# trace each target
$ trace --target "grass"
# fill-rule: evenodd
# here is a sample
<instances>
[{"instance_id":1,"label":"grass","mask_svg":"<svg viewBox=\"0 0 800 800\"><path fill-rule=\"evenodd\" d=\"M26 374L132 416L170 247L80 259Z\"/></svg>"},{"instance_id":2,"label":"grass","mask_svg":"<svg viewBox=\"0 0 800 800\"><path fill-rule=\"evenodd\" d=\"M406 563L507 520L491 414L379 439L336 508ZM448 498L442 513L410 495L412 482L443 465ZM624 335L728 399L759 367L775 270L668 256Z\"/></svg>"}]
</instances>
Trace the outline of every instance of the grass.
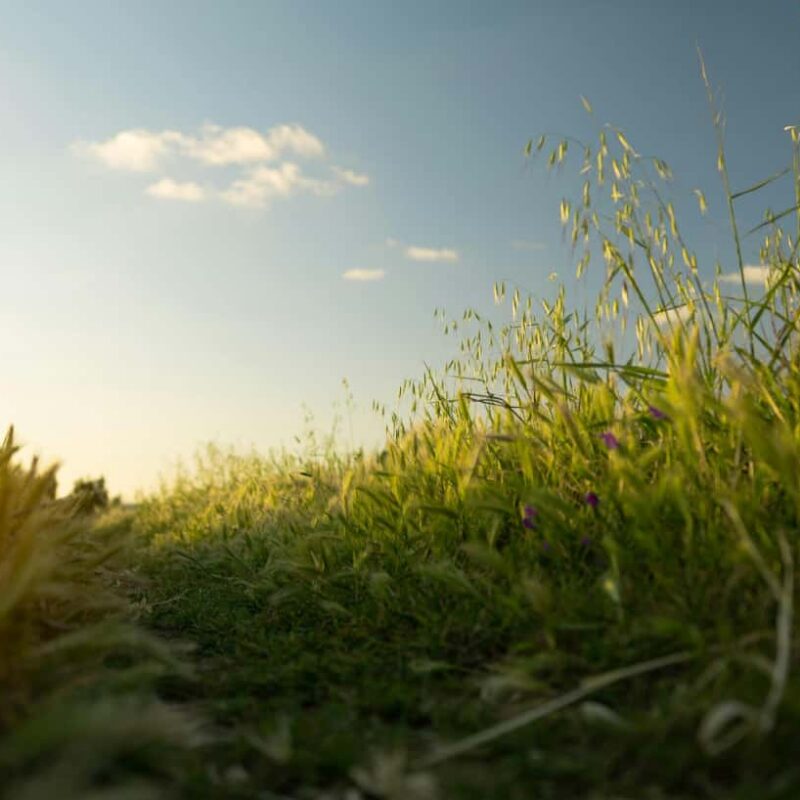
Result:
<instances>
[{"instance_id":1,"label":"grass","mask_svg":"<svg viewBox=\"0 0 800 800\"><path fill-rule=\"evenodd\" d=\"M131 520L117 511L101 520L81 515L71 501L55 501L55 466L42 471L34 460L28 469L19 464L13 430L9 430L0 448L0 732L0 796L28 800L43 798L154 798L175 782L173 774L183 751L190 752L196 738L195 726L181 711L169 708L155 696L155 682L164 675L185 672L167 646L131 625L124 593L113 590L128 574L125 553ZM175 754L174 764L163 755Z\"/></svg>"},{"instance_id":2,"label":"grass","mask_svg":"<svg viewBox=\"0 0 800 800\"><path fill-rule=\"evenodd\" d=\"M0 756L25 797L45 797L67 774L76 796L115 791L128 796L370 798L792 798L800 796L800 687L794 614L800 509L800 353L799 348L800 134L788 129L792 167L779 179L792 182L792 208L759 224L760 264L771 268L763 292L749 286L736 200L761 188L730 189L720 118L714 110L723 180L741 292L728 298L720 278L703 277L665 193L672 172L662 161L641 157L621 131L602 126L594 145L541 138L526 149L557 167L579 149L582 196L560 208L581 271L602 268L605 277L594 316L568 311L565 292L535 313L532 299L513 291L510 323L499 329L471 310L464 316L478 328L442 373L403 384L411 415L396 415L382 453L338 455L335 448L267 458L210 450L131 513L57 521L42 498L50 473L35 479L11 465L12 442L6 442L0 494L2 650L18 654L0 670L6 738ZM107 549L127 533L131 542L113 557Z\"/></svg>"}]
</instances>

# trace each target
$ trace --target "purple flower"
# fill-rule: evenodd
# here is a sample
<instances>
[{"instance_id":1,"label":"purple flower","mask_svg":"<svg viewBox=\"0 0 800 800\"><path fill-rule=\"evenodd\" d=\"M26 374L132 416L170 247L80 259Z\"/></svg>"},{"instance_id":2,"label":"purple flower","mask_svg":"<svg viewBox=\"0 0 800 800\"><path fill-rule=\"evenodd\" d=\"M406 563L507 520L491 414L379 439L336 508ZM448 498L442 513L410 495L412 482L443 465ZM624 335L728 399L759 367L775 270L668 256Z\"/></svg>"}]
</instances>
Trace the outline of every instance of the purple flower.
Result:
<instances>
[{"instance_id":1,"label":"purple flower","mask_svg":"<svg viewBox=\"0 0 800 800\"><path fill-rule=\"evenodd\" d=\"M550 544L548 541L544 540L541 545L543 553L549 553L552 549Z\"/></svg>"},{"instance_id":2,"label":"purple flower","mask_svg":"<svg viewBox=\"0 0 800 800\"><path fill-rule=\"evenodd\" d=\"M524 508L524 517L528 519L532 519L536 517L539 513L537 508L531 505L526 505Z\"/></svg>"},{"instance_id":3,"label":"purple flower","mask_svg":"<svg viewBox=\"0 0 800 800\"><path fill-rule=\"evenodd\" d=\"M598 507L600 500L597 494L592 491L587 492L583 498L587 505L594 509Z\"/></svg>"},{"instance_id":4,"label":"purple flower","mask_svg":"<svg viewBox=\"0 0 800 800\"><path fill-rule=\"evenodd\" d=\"M615 435L611 431L607 431L599 435L605 445L608 449L613 450L618 449L620 445L619 441Z\"/></svg>"},{"instance_id":5,"label":"purple flower","mask_svg":"<svg viewBox=\"0 0 800 800\"><path fill-rule=\"evenodd\" d=\"M532 529L536 526L535 525L534 521L530 518L529 517L525 517L522 521L523 526L528 529Z\"/></svg>"},{"instance_id":6,"label":"purple flower","mask_svg":"<svg viewBox=\"0 0 800 800\"><path fill-rule=\"evenodd\" d=\"M648 412L654 420L662 420L667 419L667 414L657 407L653 405L648 405Z\"/></svg>"},{"instance_id":7,"label":"purple flower","mask_svg":"<svg viewBox=\"0 0 800 800\"><path fill-rule=\"evenodd\" d=\"M592 543L592 539L588 536L583 536L580 541L581 546L585 548L586 548L590 547Z\"/></svg>"}]
</instances>

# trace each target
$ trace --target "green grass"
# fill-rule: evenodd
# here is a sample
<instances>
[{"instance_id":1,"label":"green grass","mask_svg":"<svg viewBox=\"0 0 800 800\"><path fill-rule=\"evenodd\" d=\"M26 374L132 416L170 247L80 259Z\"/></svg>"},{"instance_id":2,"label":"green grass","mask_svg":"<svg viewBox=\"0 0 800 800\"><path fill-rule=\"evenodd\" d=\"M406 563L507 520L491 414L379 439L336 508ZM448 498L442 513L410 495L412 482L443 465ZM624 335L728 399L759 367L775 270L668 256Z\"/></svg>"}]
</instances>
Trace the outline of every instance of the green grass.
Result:
<instances>
[{"instance_id":1,"label":"green grass","mask_svg":"<svg viewBox=\"0 0 800 800\"><path fill-rule=\"evenodd\" d=\"M64 670L94 675L85 686L51 672L41 686L27 673L0 671L19 699L2 719L12 741L0 755L42 798L42 752L84 753L83 785L193 797L480 798L794 798L800 796L800 687L795 606L800 514L800 352L798 348L800 211L769 215L754 235L761 236L760 263L773 269L764 290L748 286L736 201L747 192L731 190L718 118L719 156L741 292L726 298L720 280L704 280L667 197L668 165L640 156L622 133L604 126L595 145L554 141L548 163L557 167L577 149L584 185L579 201L560 207L580 271L602 269L605 279L594 316L569 311L563 291L540 311L514 290L509 324L499 329L471 310L462 321L478 326L443 372L402 386L409 414L393 416L392 433L380 455L338 454L334 448L267 459L210 449L187 471L142 502L134 515L93 522L74 543L107 541L128 529L133 541L99 577L79 560L53 578L70 602L81 601L70 634L42 633L42 609L31 598L14 623L34 666L52 651ZM65 694L73 701L75 743L55 735L52 712L31 709L35 697ZM791 128L790 136L792 205L800 205L800 136ZM76 586L91 573L117 600L116 612ZM543 138L527 148L531 157L549 147ZM0 550L0 568L17 557Z\"/></svg>"}]
</instances>

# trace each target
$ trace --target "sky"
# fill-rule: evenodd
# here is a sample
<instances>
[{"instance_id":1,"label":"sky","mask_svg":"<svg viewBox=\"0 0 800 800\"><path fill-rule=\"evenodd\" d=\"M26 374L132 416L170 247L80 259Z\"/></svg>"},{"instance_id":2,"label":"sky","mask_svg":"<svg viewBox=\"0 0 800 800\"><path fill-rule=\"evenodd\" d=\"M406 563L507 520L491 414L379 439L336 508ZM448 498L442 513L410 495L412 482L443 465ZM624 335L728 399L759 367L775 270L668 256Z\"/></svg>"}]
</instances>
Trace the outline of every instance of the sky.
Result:
<instances>
[{"instance_id":1,"label":"sky","mask_svg":"<svg viewBox=\"0 0 800 800\"><path fill-rule=\"evenodd\" d=\"M523 145L543 131L590 138L606 120L620 127L639 150L667 159L676 175L676 192L702 186L709 194L710 214L691 229L701 249L720 255L713 240L726 226L715 167L715 142L695 48L701 46L712 81L724 91L729 159L734 185L747 186L789 163L786 125L800 122L800 3L778 0L755 4L720 1L437 0L238 1L85 0L75 3L3 0L0 35L0 425L13 424L26 452L61 462L62 490L79 477L105 476L111 492L131 498L209 441L242 449L292 448L310 411L319 430L329 430L348 381L356 404L343 429L343 446L378 445L385 423L370 410L373 399L392 407L400 383L457 354L457 341L443 337L433 309L491 311L493 282L504 279L539 298L553 294L552 271L569 283L576 262L562 238L557 206L570 180L547 176L524 160ZM587 118L579 96L590 99L595 119ZM588 296L588 287L571 287L576 301Z\"/></svg>"}]
</instances>

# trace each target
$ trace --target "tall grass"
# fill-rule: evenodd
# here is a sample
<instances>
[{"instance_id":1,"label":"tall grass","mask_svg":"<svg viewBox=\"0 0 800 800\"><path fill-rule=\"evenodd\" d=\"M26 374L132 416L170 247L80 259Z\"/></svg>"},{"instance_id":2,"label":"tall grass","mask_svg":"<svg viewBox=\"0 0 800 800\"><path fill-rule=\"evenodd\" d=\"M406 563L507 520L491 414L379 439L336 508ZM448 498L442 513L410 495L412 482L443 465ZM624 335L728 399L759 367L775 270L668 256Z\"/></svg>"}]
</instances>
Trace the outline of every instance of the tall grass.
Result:
<instances>
[{"instance_id":1,"label":"tall grass","mask_svg":"<svg viewBox=\"0 0 800 800\"><path fill-rule=\"evenodd\" d=\"M167 649L124 621L130 616L122 593L113 589L125 576L124 549L129 538L130 520L119 514L101 519L81 513L72 500L55 500L56 466L41 470L35 458L27 469L17 461L18 448L11 428L0 445L0 777L0 797L30 800L50 798L153 798L162 795L165 786L177 780L162 758L166 751L178 755L190 742L190 728L181 714L157 702L152 691L154 679L171 671L177 665Z\"/></svg>"},{"instance_id":2,"label":"tall grass","mask_svg":"<svg viewBox=\"0 0 800 800\"><path fill-rule=\"evenodd\" d=\"M262 460L210 451L195 475L186 474L144 503L136 525L149 546L143 566L154 582L142 599L161 631L196 641L206 680L195 690L208 711L237 732L211 756L217 781L235 764L236 792L253 797L260 790L397 797L430 796L437 788L447 797L796 797L800 791L800 773L795 765L800 717L800 682L792 668L799 644L794 618L800 506L800 362L798 355L800 204L800 139L797 128L787 128L791 168L750 188L732 189L719 114L710 95L740 294L728 295L721 275L701 266L684 236L667 189L672 172L662 160L641 156L621 130L603 126L594 145L542 137L526 149L558 167L577 149L583 185L578 201L563 200L560 215L576 252L578 274L601 268L604 282L593 313L569 311L565 290L541 306L513 291L510 322L500 329L471 310L464 317L480 326L445 370L402 385L414 416L396 415L384 451L368 458ZM764 291L753 291L737 201L778 180L792 181L792 205L750 226L759 237ZM696 191L700 212L708 210L705 195Z\"/></svg>"},{"instance_id":3,"label":"tall grass","mask_svg":"<svg viewBox=\"0 0 800 800\"><path fill-rule=\"evenodd\" d=\"M703 67L711 104L735 281L699 262L678 222L667 163L641 155L621 130L601 125L595 143L540 137L525 150L556 168L576 154L583 187L559 209L581 275L600 270L602 286L594 309L570 311L565 288L549 303L511 291L511 321L500 327L470 309L459 322L477 325L452 362L400 387L411 413L394 413L382 452L342 456L310 439L306 453L260 458L211 449L128 516L88 518L52 501L54 472L18 466L10 432L0 452L0 771L14 798L135 796L360 798L503 797L794 798L800 795L800 699L795 612L800 506L800 263L800 129L786 128L790 167L749 187L737 188L729 171L720 114ZM791 189L786 209L744 223L739 201L781 181ZM193 737L175 703L216 724L198 759L186 753ZM179 641L193 645L194 674L181 674L171 655ZM754 236L760 237L757 270L746 262ZM160 643L132 623L145 623L171 642ZM708 210L704 193L695 191L700 214ZM508 287L498 283L494 299L504 302ZM131 524L137 548L126 545Z\"/></svg>"}]
</instances>

